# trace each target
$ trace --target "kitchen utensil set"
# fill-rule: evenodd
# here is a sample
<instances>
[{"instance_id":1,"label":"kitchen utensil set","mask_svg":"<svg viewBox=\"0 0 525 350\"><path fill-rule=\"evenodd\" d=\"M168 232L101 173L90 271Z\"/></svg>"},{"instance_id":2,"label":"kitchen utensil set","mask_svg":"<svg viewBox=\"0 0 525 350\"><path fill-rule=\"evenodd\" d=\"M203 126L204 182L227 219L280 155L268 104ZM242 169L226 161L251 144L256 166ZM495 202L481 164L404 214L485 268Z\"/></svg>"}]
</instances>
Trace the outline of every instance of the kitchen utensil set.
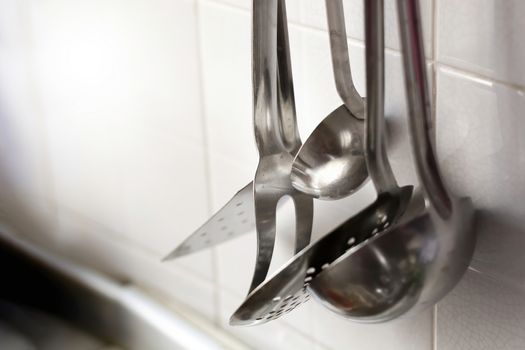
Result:
<instances>
[{"instance_id":1,"label":"kitchen utensil set","mask_svg":"<svg viewBox=\"0 0 525 350\"><path fill-rule=\"evenodd\" d=\"M255 222L258 243L256 267L248 296L230 318L231 325L256 325L276 319L309 300L311 295L324 306L347 319L363 322L384 322L403 315L418 312L435 304L457 284L470 263L475 245L473 222L474 209L469 198L455 197L443 182L436 159L432 138L432 123L418 0L396 0L404 66L410 137L420 186L398 186L387 157L385 139L384 100L384 29L383 0L365 0L366 103L357 92L352 82L343 13L342 0L326 0L332 59L336 87L343 104L322 121L302 146L297 129L284 0L253 0L253 72L255 133L260 159L254 182L243 189L204 225L178 247L169 257L177 257L224 241L248 231ZM333 200L348 196L360 188L370 175L378 197L367 207L315 242L309 244L313 217L313 198ZM295 255L267 279L275 240L275 213L277 201L284 196L291 197L295 205L296 231Z\"/></svg>"}]
</instances>

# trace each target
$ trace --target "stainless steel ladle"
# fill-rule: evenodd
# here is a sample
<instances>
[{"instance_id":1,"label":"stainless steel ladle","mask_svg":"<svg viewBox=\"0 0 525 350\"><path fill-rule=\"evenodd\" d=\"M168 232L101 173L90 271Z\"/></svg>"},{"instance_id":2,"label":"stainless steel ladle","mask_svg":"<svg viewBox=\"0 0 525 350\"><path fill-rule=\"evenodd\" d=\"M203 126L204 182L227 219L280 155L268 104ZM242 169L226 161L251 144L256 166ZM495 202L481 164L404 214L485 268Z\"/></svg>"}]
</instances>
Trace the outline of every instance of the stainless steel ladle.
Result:
<instances>
[{"instance_id":1,"label":"stainless steel ladle","mask_svg":"<svg viewBox=\"0 0 525 350\"><path fill-rule=\"evenodd\" d=\"M470 263L475 245L475 233L473 227L473 208L469 198L456 198L446 187L441 178L432 143L432 127L430 115L430 102L427 81L418 0L397 0L404 66L412 147L416 162L416 167L421 186L422 197L414 199L413 204L423 203L403 217L402 221L364 243L351 249L317 276L309 286L309 290L328 308L350 319L365 322L384 322L408 312L415 313L436 303L457 284ZM379 12L382 12L382 0L365 1L366 16L367 63L378 63L379 53L372 51L383 38ZM375 112L370 107L368 117L372 120L382 118L382 100L377 99L372 105L381 106ZM374 96L372 91L368 90L369 96Z\"/></svg>"},{"instance_id":2,"label":"stainless steel ladle","mask_svg":"<svg viewBox=\"0 0 525 350\"><path fill-rule=\"evenodd\" d=\"M352 81L342 0L326 0L326 6L330 41L332 64L337 91L344 104L335 110L320 123L304 143L296 156L292 167L291 180L294 187L300 191L320 199L331 200L339 199L347 196L354 192L364 184L368 177L363 148L364 140L364 101L357 91Z\"/></svg>"}]
</instances>

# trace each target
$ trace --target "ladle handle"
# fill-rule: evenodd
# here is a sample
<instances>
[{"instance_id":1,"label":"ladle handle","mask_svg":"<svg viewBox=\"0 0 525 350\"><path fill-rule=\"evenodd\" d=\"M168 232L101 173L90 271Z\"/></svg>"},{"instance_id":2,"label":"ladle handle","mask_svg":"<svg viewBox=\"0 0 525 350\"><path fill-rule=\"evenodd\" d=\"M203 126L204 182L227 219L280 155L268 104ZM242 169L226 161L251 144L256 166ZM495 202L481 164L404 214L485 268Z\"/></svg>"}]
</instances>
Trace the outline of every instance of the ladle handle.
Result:
<instances>
[{"instance_id":1,"label":"ladle handle","mask_svg":"<svg viewBox=\"0 0 525 350\"><path fill-rule=\"evenodd\" d=\"M398 188L396 181L387 156L385 141L384 100L384 17L383 0L365 0L365 44L367 101L367 116L365 122L365 149L368 172L378 193L394 191Z\"/></svg>"},{"instance_id":2,"label":"ladle handle","mask_svg":"<svg viewBox=\"0 0 525 350\"><path fill-rule=\"evenodd\" d=\"M342 0L325 0L326 7L330 41L332 64L337 91L340 97L343 101L345 105L351 112L355 116L360 119L364 119L365 110L364 101L357 91L353 82L351 71L346 32L343 3Z\"/></svg>"},{"instance_id":3,"label":"ladle handle","mask_svg":"<svg viewBox=\"0 0 525 350\"><path fill-rule=\"evenodd\" d=\"M432 137L434 130L431 118L430 98L428 88L423 41L422 36L419 0L397 0L401 44L402 44L409 122L413 152L415 157L417 173L424 191L438 213L444 217L450 215L452 208L451 196L443 182L437 162Z\"/></svg>"}]
</instances>

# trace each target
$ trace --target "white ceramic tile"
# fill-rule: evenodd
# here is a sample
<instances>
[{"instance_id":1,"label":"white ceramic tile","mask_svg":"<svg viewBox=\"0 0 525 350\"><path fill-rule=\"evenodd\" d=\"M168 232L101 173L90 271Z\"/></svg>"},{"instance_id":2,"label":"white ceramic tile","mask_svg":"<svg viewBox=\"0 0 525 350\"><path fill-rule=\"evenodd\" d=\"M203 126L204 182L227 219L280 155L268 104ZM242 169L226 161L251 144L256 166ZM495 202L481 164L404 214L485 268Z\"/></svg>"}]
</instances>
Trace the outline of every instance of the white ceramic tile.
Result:
<instances>
[{"instance_id":1,"label":"white ceramic tile","mask_svg":"<svg viewBox=\"0 0 525 350\"><path fill-rule=\"evenodd\" d=\"M1 0L0 3L2 10L0 14L0 37L1 39L0 44L3 50L0 56L2 59L9 54L6 49L11 48L16 48L27 44L24 39L24 30L19 3L17 0Z\"/></svg>"},{"instance_id":2,"label":"white ceramic tile","mask_svg":"<svg viewBox=\"0 0 525 350\"><path fill-rule=\"evenodd\" d=\"M125 127L141 130L145 125L167 130L175 137L202 141L199 92L199 71L197 55L196 16L194 4L189 1L153 0L114 1L110 3L100 0L79 4L58 0L31 2L32 30L36 71L42 99L47 117L105 121L99 128L106 129Z\"/></svg>"},{"instance_id":3,"label":"white ceramic tile","mask_svg":"<svg viewBox=\"0 0 525 350\"><path fill-rule=\"evenodd\" d=\"M42 128L42 118L33 91L32 73L30 55L30 41L25 28L26 20L23 6L17 1L2 0L0 4L0 77L0 108L0 214L2 223L11 226L16 234L21 234L42 244L53 240L54 213L48 194L48 179L45 143L45 134Z\"/></svg>"},{"instance_id":4,"label":"white ceramic tile","mask_svg":"<svg viewBox=\"0 0 525 350\"><path fill-rule=\"evenodd\" d=\"M522 349L525 342L525 335L523 331L523 320L525 316L525 295L523 290L517 290L474 271L468 271L460 283L437 307L437 350L489 350L496 349L501 350Z\"/></svg>"},{"instance_id":5,"label":"white ceramic tile","mask_svg":"<svg viewBox=\"0 0 525 350\"><path fill-rule=\"evenodd\" d=\"M437 137L438 153L446 180L457 194L471 196L479 211L477 226L479 240L475 257L472 266L499 279L506 279L525 287L525 261L519 248L525 244L525 233L523 226L525 207L520 204L525 196L525 185L522 178L525 171L525 120L522 115L525 108L525 93L490 81L473 78L449 69L441 69L438 73Z\"/></svg>"},{"instance_id":6,"label":"white ceramic tile","mask_svg":"<svg viewBox=\"0 0 525 350\"><path fill-rule=\"evenodd\" d=\"M285 0L287 12L287 16L289 21L299 21L300 15L300 4L302 0ZM202 2L214 2L218 4L226 4L238 7L246 10L251 11L253 0L199 0Z\"/></svg>"},{"instance_id":7,"label":"white ceramic tile","mask_svg":"<svg viewBox=\"0 0 525 350\"><path fill-rule=\"evenodd\" d=\"M239 162L250 164L257 160L257 154L253 132L252 103L251 74L251 15L246 11L223 6L213 3L205 2L200 4L200 22L202 66L204 86L203 85L209 149L218 151L235 159Z\"/></svg>"},{"instance_id":8,"label":"white ceramic tile","mask_svg":"<svg viewBox=\"0 0 525 350\"><path fill-rule=\"evenodd\" d=\"M199 226L207 217L206 171L203 149L197 144L176 138L167 130L157 130L153 127L146 126L141 130L129 130L122 126L116 129L98 130L105 123L88 119L72 120L62 119L48 120L51 149L52 170L54 177L54 187L58 203L82 214L138 242L146 248L162 256Z\"/></svg>"},{"instance_id":9,"label":"white ceramic tile","mask_svg":"<svg viewBox=\"0 0 525 350\"><path fill-rule=\"evenodd\" d=\"M238 191L253 180L257 164L257 159L255 159L248 165L221 153L210 150L209 157L209 181L211 190L212 206L213 211L217 211Z\"/></svg>"},{"instance_id":10,"label":"white ceramic tile","mask_svg":"<svg viewBox=\"0 0 525 350\"><path fill-rule=\"evenodd\" d=\"M431 310L416 316L409 318L399 319L383 324L366 324L351 322L328 310L318 304L314 304L314 312L313 312L315 339L326 346L331 349L353 348L365 350L389 350L393 349L414 350L428 350L432 349L432 319L433 315Z\"/></svg>"},{"instance_id":11,"label":"white ceramic tile","mask_svg":"<svg viewBox=\"0 0 525 350\"><path fill-rule=\"evenodd\" d=\"M196 228L207 217L206 170L202 134L197 47L195 6L191 2L158 0L107 3L98 1L77 5L62 1L33 2L32 9L35 62L39 92L42 98L50 148L54 186L58 202L132 239L161 256L165 254ZM176 14L180 20L172 20Z\"/></svg>"},{"instance_id":12,"label":"white ceramic tile","mask_svg":"<svg viewBox=\"0 0 525 350\"><path fill-rule=\"evenodd\" d=\"M492 78L509 82L514 84L525 85L525 69L523 65L525 58L525 42L521 35L525 30L525 19L522 15L525 11L525 2L518 0L499 1L495 0L463 1L458 2L453 0L437 0L437 29L438 60L467 70L476 72Z\"/></svg>"},{"instance_id":13,"label":"white ceramic tile","mask_svg":"<svg viewBox=\"0 0 525 350\"><path fill-rule=\"evenodd\" d=\"M1 8L0 27L0 162L1 200L8 202L12 200L16 202L46 196L45 188L47 179L46 172L44 135L41 126L41 116L33 93L32 74L30 55L30 39L26 33L26 20L23 9L19 2L3 0L0 4Z\"/></svg>"},{"instance_id":14,"label":"white ceramic tile","mask_svg":"<svg viewBox=\"0 0 525 350\"><path fill-rule=\"evenodd\" d=\"M221 310L220 315L221 325L224 329L245 342L251 347L255 349L316 349L316 345L314 341L306 335L298 332L291 328L282 320L276 320L263 325L251 327L233 327L228 324L229 318L241 302L243 298L232 295L226 292L222 292L220 304ZM312 334L305 330L306 334Z\"/></svg>"},{"instance_id":15,"label":"white ceramic tile","mask_svg":"<svg viewBox=\"0 0 525 350\"><path fill-rule=\"evenodd\" d=\"M149 254L142 249L131 244L127 240L120 238L118 234L98 224L66 210L60 210L60 248L63 254L70 258L111 275L124 283L134 283L144 288L150 289L166 298L176 300L185 304L196 310L212 322L215 317L215 309L213 285L205 279L184 267L171 263L162 263L156 255Z\"/></svg>"},{"instance_id":16,"label":"white ceramic tile","mask_svg":"<svg viewBox=\"0 0 525 350\"><path fill-rule=\"evenodd\" d=\"M364 41L364 2L360 0L346 0L343 2L347 34L350 37ZM301 2L301 23L326 30L327 24L325 4L325 0L307 0ZM400 50L400 43L398 30L397 9L395 0L386 0L384 4L385 8L385 45L389 48ZM420 0L420 6L422 18L424 41L427 58L432 56L432 0ZM325 53L329 56L329 50Z\"/></svg>"}]
</instances>

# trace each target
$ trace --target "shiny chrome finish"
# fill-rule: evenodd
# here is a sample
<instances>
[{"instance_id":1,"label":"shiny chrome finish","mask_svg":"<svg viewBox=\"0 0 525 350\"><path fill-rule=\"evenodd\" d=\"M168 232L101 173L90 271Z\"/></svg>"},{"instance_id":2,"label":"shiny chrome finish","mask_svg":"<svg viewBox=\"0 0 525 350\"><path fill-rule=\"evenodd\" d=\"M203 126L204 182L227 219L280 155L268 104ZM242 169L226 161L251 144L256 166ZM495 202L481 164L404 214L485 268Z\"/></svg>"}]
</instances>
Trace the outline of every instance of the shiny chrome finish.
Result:
<instances>
[{"instance_id":1,"label":"shiny chrome finish","mask_svg":"<svg viewBox=\"0 0 525 350\"><path fill-rule=\"evenodd\" d=\"M308 289L319 277L326 274L332 264L350 251L367 246L367 240L399 222L403 217L411 201L413 186L407 186L399 189L387 158L384 140L384 55L383 32L383 1L367 1L365 6L367 22L366 54L367 62L367 90L368 102L367 107L365 152L368 171L378 193L376 201L333 231L296 254L285 266L251 293L243 304L231 317L230 325L253 325L263 323L277 318L308 300ZM336 299L343 292L338 290L338 285L321 284L322 292L327 292L326 300L332 297ZM338 275L338 283L343 284L348 280L344 275ZM367 272L368 265L357 265L353 267ZM320 299L324 297L319 290L314 289ZM369 275L372 280L378 276ZM341 298L341 303L347 302Z\"/></svg>"},{"instance_id":2,"label":"shiny chrome finish","mask_svg":"<svg viewBox=\"0 0 525 350\"><path fill-rule=\"evenodd\" d=\"M286 13L284 0L275 0L261 1L253 0L253 76L254 126L255 136L260 158L254 181L255 222L257 234L257 251L256 264L250 288L250 292L261 283L267 276L274 248L276 231L276 206L281 197L290 197L294 202L296 221L296 237L295 248L297 252L309 244L312 227L313 215L313 199L293 188L290 179L291 168L294 156L301 146L296 120L295 106L287 27Z\"/></svg>"},{"instance_id":3,"label":"shiny chrome finish","mask_svg":"<svg viewBox=\"0 0 525 350\"><path fill-rule=\"evenodd\" d=\"M321 122L305 142L294 160L291 177L292 185L300 191L320 199L329 200L335 200L348 196L360 188L368 178L364 152L364 101L358 93L352 81L344 17L342 0L326 0L326 5L330 38L331 55L335 82L338 93L344 104L335 110Z\"/></svg>"},{"instance_id":4,"label":"shiny chrome finish","mask_svg":"<svg viewBox=\"0 0 525 350\"><path fill-rule=\"evenodd\" d=\"M430 102L426 75L418 0L397 0L403 54L411 137L417 172L422 186L420 195L414 197L409 210L400 223L373 237L363 244L351 249L317 276L309 286L309 290L329 309L349 319L364 322L383 322L407 313L416 313L435 304L457 284L470 263L475 245L475 233L473 229L473 208L469 198L457 198L447 190L440 175L431 138ZM368 51L370 41L379 41L375 29L378 16L374 15L380 1L367 1L366 29L367 51L367 62L373 61Z\"/></svg>"}]
</instances>

